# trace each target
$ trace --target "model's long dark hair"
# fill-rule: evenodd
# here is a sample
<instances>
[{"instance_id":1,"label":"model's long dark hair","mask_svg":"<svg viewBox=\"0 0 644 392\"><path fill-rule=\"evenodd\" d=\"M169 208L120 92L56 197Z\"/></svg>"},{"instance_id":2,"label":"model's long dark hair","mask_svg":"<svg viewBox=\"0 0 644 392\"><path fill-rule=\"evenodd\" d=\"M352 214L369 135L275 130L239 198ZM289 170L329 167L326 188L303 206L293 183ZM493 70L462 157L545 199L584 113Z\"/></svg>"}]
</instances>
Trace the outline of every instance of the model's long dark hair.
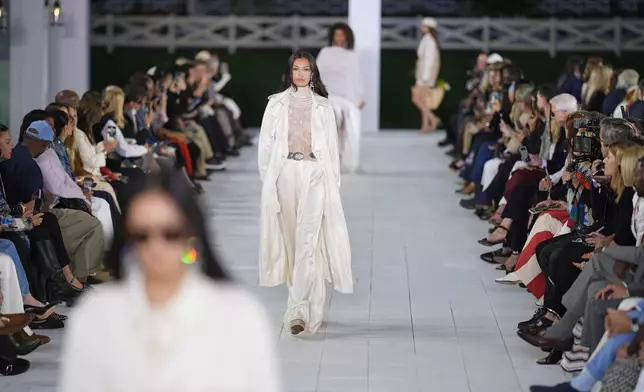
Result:
<instances>
[{"instance_id":1,"label":"model's long dark hair","mask_svg":"<svg viewBox=\"0 0 644 392\"><path fill-rule=\"evenodd\" d=\"M193 189L189 186L188 182L177 169L168 169L144 176L144 181L128 182L129 199L130 201L145 193L153 191L162 192L170 197L177 205L185 217L191 236L195 238L198 251L198 259L204 274L215 281L230 281L229 276L222 267L210 245L210 238L204 218L206 216L201 209ZM122 280L124 276L124 251L130 242L126 230L115 230L115 237L106 264L116 280ZM130 203L123 205L123 221L125 222L130 210Z\"/></svg>"},{"instance_id":2,"label":"model's long dark hair","mask_svg":"<svg viewBox=\"0 0 644 392\"><path fill-rule=\"evenodd\" d=\"M332 25L329 30L328 35L328 46L334 46L334 34L336 30L343 30L346 36L346 49L353 50L355 44L355 40L353 32L349 25L343 22L339 22Z\"/></svg>"},{"instance_id":3,"label":"model's long dark hair","mask_svg":"<svg viewBox=\"0 0 644 392\"><path fill-rule=\"evenodd\" d=\"M313 92L325 98L328 98L328 93L321 79L319 70L314 57L309 52L299 51L290 56L288 63L283 76L282 92L290 87L297 88L294 84L292 78L292 69L294 61L298 59L303 58L308 60L312 70L311 79L311 87Z\"/></svg>"}]
</instances>

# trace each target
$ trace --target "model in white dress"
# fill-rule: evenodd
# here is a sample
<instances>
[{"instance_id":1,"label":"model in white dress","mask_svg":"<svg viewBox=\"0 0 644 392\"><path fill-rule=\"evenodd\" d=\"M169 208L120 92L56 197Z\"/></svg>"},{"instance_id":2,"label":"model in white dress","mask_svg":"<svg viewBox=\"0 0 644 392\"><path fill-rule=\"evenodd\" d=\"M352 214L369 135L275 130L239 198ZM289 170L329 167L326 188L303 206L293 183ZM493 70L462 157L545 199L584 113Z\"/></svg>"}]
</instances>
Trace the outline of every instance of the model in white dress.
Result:
<instances>
[{"instance_id":1,"label":"model in white dress","mask_svg":"<svg viewBox=\"0 0 644 392\"><path fill-rule=\"evenodd\" d=\"M358 169L359 163L361 125L361 115L360 110L365 106L362 76L360 70L358 55L353 49L354 45L354 39L353 34L349 26L343 23L338 23L331 27L329 35L329 46L322 49L318 55L317 62L321 77L329 93L329 100L334 110L339 131L340 156L343 170L353 172Z\"/></svg>"},{"instance_id":2,"label":"model in white dress","mask_svg":"<svg viewBox=\"0 0 644 392\"><path fill-rule=\"evenodd\" d=\"M435 19L431 18L424 18L421 27L423 35L417 51L418 57L415 70L415 84L412 88L412 101L422 114L422 121L421 132L434 131L441 121L432 111L428 104L427 100L428 90L435 86L440 69L440 53L438 43L436 37L436 30L437 24Z\"/></svg>"},{"instance_id":3,"label":"model in white dress","mask_svg":"<svg viewBox=\"0 0 644 392\"><path fill-rule=\"evenodd\" d=\"M286 327L294 336L304 331L315 333L322 324L326 295L326 282L330 282L337 291L344 293L353 292L349 238L339 192L340 182L340 170L337 129L333 109L325 97L326 92L319 78L313 57L307 53L296 53L291 57L284 91L271 97L265 112L260 132L258 162L263 185L262 189L259 268L261 286L289 285L289 294L287 310L284 321Z\"/></svg>"}]
</instances>

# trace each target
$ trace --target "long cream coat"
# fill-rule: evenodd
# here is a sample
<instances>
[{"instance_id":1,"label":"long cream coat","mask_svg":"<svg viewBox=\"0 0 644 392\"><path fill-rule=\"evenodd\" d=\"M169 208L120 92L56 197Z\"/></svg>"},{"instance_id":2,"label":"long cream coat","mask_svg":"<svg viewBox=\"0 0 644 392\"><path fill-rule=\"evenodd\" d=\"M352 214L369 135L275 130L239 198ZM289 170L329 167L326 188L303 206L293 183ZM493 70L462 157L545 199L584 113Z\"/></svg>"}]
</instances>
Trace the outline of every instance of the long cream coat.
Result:
<instances>
[{"instance_id":1,"label":"long cream coat","mask_svg":"<svg viewBox=\"0 0 644 392\"><path fill-rule=\"evenodd\" d=\"M263 183L261 205L259 272L259 281L261 286L275 286L290 282L293 268L292 260L287 260L286 245L280 226L280 207L276 184L279 174L288 154L288 90L281 93L271 96L263 117L259 140L258 160L260 175ZM333 110L327 99L313 93L312 106L312 149L325 175L326 198L317 254L326 267L326 279L338 292L349 293L353 292L353 283L349 237L339 191L340 185L340 168L337 129Z\"/></svg>"}]
</instances>

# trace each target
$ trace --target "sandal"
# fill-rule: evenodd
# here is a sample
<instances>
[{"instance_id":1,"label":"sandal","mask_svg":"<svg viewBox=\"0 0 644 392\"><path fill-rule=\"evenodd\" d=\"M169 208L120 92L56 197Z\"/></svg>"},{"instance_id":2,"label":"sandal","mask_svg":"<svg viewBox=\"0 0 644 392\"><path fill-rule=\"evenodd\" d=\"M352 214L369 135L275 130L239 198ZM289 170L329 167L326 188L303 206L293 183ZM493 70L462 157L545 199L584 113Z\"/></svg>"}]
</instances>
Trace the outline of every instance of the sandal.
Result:
<instances>
[{"instance_id":1,"label":"sandal","mask_svg":"<svg viewBox=\"0 0 644 392\"><path fill-rule=\"evenodd\" d=\"M478 243L484 246L490 247L495 246L501 244L505 242L505 236L503 239L495 241L490 241L486 238L484 238L478 241ZM494 228L494 232L498 229L500 229L506 232L507 234L508 230L508 229L500 225L499 225Z\"/></svg>"}]
</instances>

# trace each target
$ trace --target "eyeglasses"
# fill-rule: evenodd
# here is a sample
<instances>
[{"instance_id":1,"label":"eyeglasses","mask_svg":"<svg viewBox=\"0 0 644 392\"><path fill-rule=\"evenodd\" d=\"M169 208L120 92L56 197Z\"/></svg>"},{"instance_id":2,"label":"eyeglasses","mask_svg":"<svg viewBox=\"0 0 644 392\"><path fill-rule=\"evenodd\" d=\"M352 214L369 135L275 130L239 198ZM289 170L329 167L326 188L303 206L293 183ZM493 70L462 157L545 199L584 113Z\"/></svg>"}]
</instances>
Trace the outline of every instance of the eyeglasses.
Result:
<instances>
[{"instance_id":1,"label":"eyeglasses","mask_svg":"<svg viewBox=\"0 0 644 392\"><path fill-rule=\"evenodd\" d=\"M185 230L178 228L168 228L164 229L160 229L152 231L131 231L129 234L130 239L133 244L144 244L149 242L152 239L150 238L159 237L166 242L175 242L173 243L184 241L188 237L185 233Z\"/></svg>"}]
</instances>

